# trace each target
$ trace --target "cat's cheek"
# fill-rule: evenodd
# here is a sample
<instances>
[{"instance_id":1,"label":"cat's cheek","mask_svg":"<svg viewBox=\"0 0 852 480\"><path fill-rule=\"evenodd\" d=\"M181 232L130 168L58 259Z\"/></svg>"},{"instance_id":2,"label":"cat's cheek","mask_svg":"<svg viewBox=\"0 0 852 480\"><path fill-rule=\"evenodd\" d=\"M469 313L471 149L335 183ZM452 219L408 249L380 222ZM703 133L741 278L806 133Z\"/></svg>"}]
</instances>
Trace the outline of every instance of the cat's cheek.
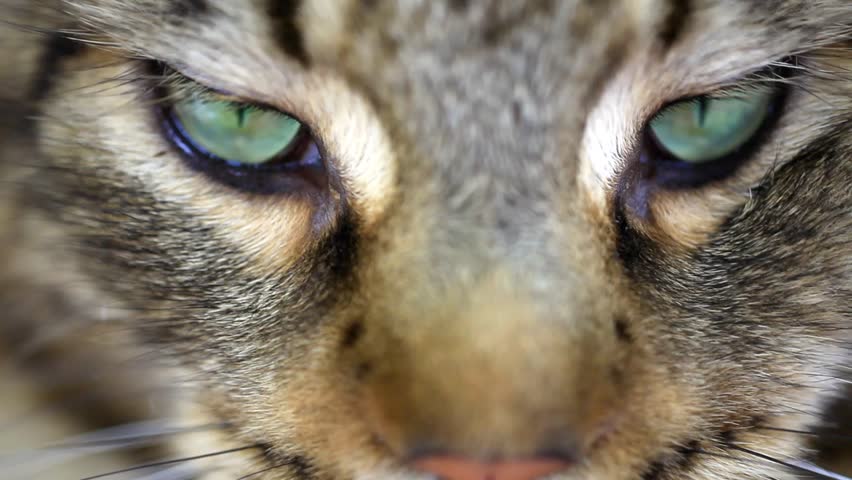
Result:
<instances>
[{"instance_id":1,"label":"cat's cheek","mask_svg":"<svg viewBox=\"0 0 852 480\"><path fill-rule=\"evenodd\" d=\"M57 87L58 91L81 91L80 95L63 95L50 98L44 106L48 119L43 124L42 134L45 153L54 158L62 158L104 179L111 178L111 171L117 177L128 177L146 194L156 199L158 207L177 210L196 219L210 229L210 234L219 237L254 260L253 265L264 274L285 270L309 251L313 241L335 227L337 207L333 201L288 194L265 196L247 194L213 181L203 174L188 167L177 150L167 142L159 128L149 100L140 95L138 85L115 83L110 79L119 78L133 65L97 51L83 55L70 62L73 74L66 77ZM85 93L99 85L112 91L114 95L95 95ZM103 64L111 65L95 69L90 66Z\"/></svg>"}]
</instances>

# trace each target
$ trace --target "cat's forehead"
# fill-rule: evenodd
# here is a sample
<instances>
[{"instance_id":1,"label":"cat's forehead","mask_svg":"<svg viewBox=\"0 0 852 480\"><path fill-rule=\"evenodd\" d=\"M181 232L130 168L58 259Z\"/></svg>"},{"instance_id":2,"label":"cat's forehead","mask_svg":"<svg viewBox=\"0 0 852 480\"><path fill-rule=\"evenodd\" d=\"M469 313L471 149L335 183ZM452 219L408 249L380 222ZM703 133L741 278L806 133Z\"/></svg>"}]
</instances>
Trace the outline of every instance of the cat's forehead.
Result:
<instances>
[{"instance_id":1,"label":"cat's forehead","mask_svg":"<svg viewBox=\"0 0 852 480\"><path fill-rule=\"evenodd\" d=\"M583 64L569 57L573 51L596 48L607 40L630 36L672 47L685 31L694 36L709 31L737 40L740 48L748 48L748 40L756 32L770 32L780 39L794 32L809 31L813 37L843 11L844 0L803 1L799 0L561 0L249 0L238 2L226 0L65 0L66 6L84 19L83 29L92 26L118 39L122 46L136 47L154 56L173 56L178 52L203 49L205 43L223 55L244 55L244 63L275 49L304 64L314 60L338 66L365 53L384 60L433 52L442 59L477 52L512 50L521 44L565 53L564 63ZM725 45L713 44L716 51ZM631 43L631 50L640 45Z\"/></svg>"},{"instance_id":2,"label":"cat's forehead","mask_svg":"<svg viewBox=\"0 0 852 480\"><path fill-rule=\"evenodd\" d=\"M207 58L191 59L207 54L242 65L278 62L277 54L306 66L320 65L339 70L356 69L378 81L393 66L411 67L412 61L445 63L499 54L505 64L507 57L538 59L579 72L593 62L583 54L606 58L642 50L642 45L655 42L663 47L660 53L680 45L683 36L693 37L692 47L675 51L680 57L708 53L707 44L718 54L740 55L743 50L772 49L777 44L793 45L819 36L841 11L844 1L752 0L525 0L298 0L148 0L133 2L126 0L64 0L71 11L84 20L82 24L71 28L94 29L115 39L120 46L168 62L216 68ZM429 64L428 71L441 71Z\"/></svg>"}]
</instances>

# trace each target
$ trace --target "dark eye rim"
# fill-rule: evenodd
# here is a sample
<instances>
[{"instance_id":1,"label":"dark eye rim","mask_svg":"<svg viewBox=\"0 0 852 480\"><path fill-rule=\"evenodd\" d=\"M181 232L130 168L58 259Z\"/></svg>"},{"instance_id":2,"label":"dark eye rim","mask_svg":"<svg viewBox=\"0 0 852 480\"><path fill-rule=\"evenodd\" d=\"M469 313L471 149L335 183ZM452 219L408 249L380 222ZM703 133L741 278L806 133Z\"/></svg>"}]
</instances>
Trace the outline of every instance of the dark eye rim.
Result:
<instances>
[{"instance_id":1,"label":"dark eye rim","mask_svg":"<svg viewBox=\"0 0 852 480\"><path fill-rule=\"evenodd\" d=\"M753 135L742 145L730 153L715 159L700 163L688 162L678 158L661 145L650 125L652 120L662 112L674 105L683 102L709 98L710 94L681 98L666 104L647 120L641 132L638 159L640 178L663 189L672 190L693 189L727 178L733 174L766 143L783 115L790 92L790 85L786 81L793 73L793 68L772 66L756 75L760 77L778 79L777 84L773 85L774 91L770 100L766 117Z\"/></svg>"},{"instance_id":2,"label":"dark eye rim","mask_svg":"<svg viewBox=\"0 0 852 480\"><path fill-rule=\"evenodd\" d=\"M264 195L287 194L305 194L328 193L332 183L325 148L308 124L295 115L262 104L240 101L246 105L287 115L300 123L300 128L294 140L284 149L262 164L242 164L219 157L200 146L187 134L174 109L174 103L169 94L169 88L161 81L153 86L152 93L155 99L155 109L156 119L164 136L188 167L205 175L213 180L244 192ZM154 68L160 78L177 72L164 64L155 64ZM187 78L187 82L198 83Z\"/></svg>"}]
</instances>

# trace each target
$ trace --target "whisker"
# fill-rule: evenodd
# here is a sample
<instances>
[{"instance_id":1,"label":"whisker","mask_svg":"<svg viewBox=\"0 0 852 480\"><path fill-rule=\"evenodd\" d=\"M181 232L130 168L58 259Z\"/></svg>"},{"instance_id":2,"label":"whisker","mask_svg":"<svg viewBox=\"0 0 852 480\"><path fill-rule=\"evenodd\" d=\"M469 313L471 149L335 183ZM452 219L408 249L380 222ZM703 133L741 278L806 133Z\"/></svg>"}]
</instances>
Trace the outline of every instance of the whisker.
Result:
<instances>
[{"instance_id":1,"label":"whisker","mask_svg":"<svg viewBox=\"0 0 852 480\"><path fill-rule=\"evenodd\" d=\"M831 472L807 462L791 460L787 462L773 458L767 455L759 454L756 452L746 451L745 453L753 454L763 461L787 467L799 471L807 472L825 478L837 480L850 480L849 478L835 472ZM700 449L689 449L688 451L692 453L742 462L752 461L751 459L739 457L727 454ZM732 445L724 445L724 447L733 447ZM738 451L744 449L735 447Z\"/></svg>"},{"instance_id":2,"label":"whisker","mask_svg":"<svg viewBox=\"0 0 852 480\"><path fill-rule=\"evenodd\" d=\"M199 472L197 468L184 465L179 465L167 468L154 473L137 478L137 480L192 480L198 478Z\"/></svg>"},{"instance_id":3,"label":"whisker","mask_svg":"<svg viewBox=\"0 0 852 480\"><path fill-rule=\"evenodd\" d=\"M0 422L0 432L6 432L24 427L30 422L44 414L82 406L95 400L102 399L120 400L132 396L140 396L144 395L149 399L149 403L158 399L160 394L164 398L168 395L183 395L182 390L191 391L193 387L188 385L174 384L157 388L136 389L132 388L126 390L103 392L98 391L94 392L90 391L70 395L48 403L34 407L18 414L14 417Z\"/></svg>"},{"instance_id":4,"label":"whisker","mask_svg":"<svg viewBox=\"0 0 852 480\"><path fill-rule=\"evenodd\" d=\"M252 473L237 478L237 480L245 480L250 479L271 471L289 466L293 463L291 462L285 462L285 463L274 465Z\"/></svg>"},{"instance_id":5,"label":"whisker","mask_svg":"<svg viewBox=\"0 0 852 480\"><path fill-rule=\"evenodd\" d=\"M92 457L102 454L109 454L130 447L144 446L141 441L135 443L130 441L110 443L69 446L65 448L48 448L27 450L15 452L3 452L0 456L0 469L4 474L4 478L10 475L14 478L40 478L40 473L58 466L72 462L87 457ZM127 430L131 428L140 428L136 423L129 426L124 426L105 429L105 431Z\"/></svg>"},{"instance_id":6,"label":"whisker","mask_svg":"<svg viewBox=\"0 0 852 480\"><path fill-rule=\"evenodd\" d=\"M139 447L155 443L167 437L220 428L219 424L179 428L166 426L163 421L146 421L111 427L78 436L76 440L64 441L38 448L0 453L0 469L22 471L28 471L33 474L55 465L66 463L83 457L87 457L102 453L112 452L132 447Z\"/></svg>"},{"instance_id":7,"label":"whisker","mask_svg":"<svg viewBox=\"0 0 852 480\"><path fill-rule=\"evenodd\" d=\"M829 471L817 466L804 461L796 460L791 460L787 461L780 459L736 445L728 445L729 448L748 454L766 461L790 468L800 472L813 474L820 478L836 480L852 480L851 478L838 473Z\"/></svg>"},{"instance_id":8,"label":"whisker","mask_svg":"<svg viewBox=\"0 0 852 480\"><path fill-rule=\"evenodd\" d=\"M176 459L147 463L95 475L82 478L79 480L93 480L145 469L172 465L180 463L229 454L252 449L262 448L262 445L257 444L253 445L245 446L209 453Z\"/></svg>"},{"instance_id":9,"label":"whisker","mask_svg":"<svg viewBox=\"0 0 852 480\"><path fill-rule=\"evenodd\" d=\"M222 429L227 427L228 423L220 423L186 427L162 427L160 422L140 422L140 424L132 424L131 427L136 428L148 427L149 423L161 430L156 430L152 427L149 432L142 433L124 434L120 433L110 435L111 429L104 433L94 432L83 437L89 437L93 436L101 438L82 439L78 441L65 441L44 446L43 449L69 449L113 445L133 445L172 436ZM127 426L122 426L124 431Z\"/></svg>"},{"instance_id":10,"label":"whisker","mask_svg":"<svg viewBox=\"0 0 852 480\"><path fill-rule=\"evenodd\" d=\"M114 447L88 447L71 451L67 450L53 453L49 455L35 453L31 452L21 455L17 455L13 458L0 458L0 471L2 471L5 478L39 478L39 474L60 465L74 461L84 457L94 456L100 454L109 453L117 449Z\"/></svg>"},{"instance_id":11,"label":"whisker","mask_svg":"<svg viewBox=\"0 0 852 480\"><path fill-rule=\"evenodd\" d=\"M754 429L766 430L790 433L806 436L821 438L835 439L837 440L848 441L852 440L852 434L848 434L825 432L816 432L782 428L766 426L755 426Z\"/></svg>"}]
</instances>

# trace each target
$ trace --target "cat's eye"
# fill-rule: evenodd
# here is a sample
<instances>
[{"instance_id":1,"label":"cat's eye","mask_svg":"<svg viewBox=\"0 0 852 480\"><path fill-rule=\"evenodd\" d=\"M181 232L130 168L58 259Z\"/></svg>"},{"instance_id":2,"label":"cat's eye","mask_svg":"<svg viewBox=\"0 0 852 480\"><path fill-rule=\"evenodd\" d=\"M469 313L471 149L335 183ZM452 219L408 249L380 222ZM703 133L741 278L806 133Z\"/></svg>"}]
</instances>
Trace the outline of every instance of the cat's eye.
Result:
<instances>
[{"instance_id":1,"label":"cat's eye","mask_svg":"<svg viewBox=\"0 0 852 480\"><path fill-rule=\"evenodd\" d=\"M774 121L778 116L785 89L777 83L752 81L743 86L736 86L728 90L676 101L663 108L648 120L644 134L640 157L642 175L656 184L668 188L683 188L694 187L728 176L761 145Z\"/></svg>"},{"instance_id":2,"label":"cat's eye","mask_svg":"<svg viewBox=\"0 0 852 480\"><path fill-rule=\"evenodd\" d=\"M750 140L765 122L771 110L772 101L775 95L771 88L763 87L749 89L721 97L703 96L674 103L657 114L650 122L649 126L651 135L659 147L676 159L691 164L700 164L714 161L725 157L739 150Z\"/></svg>"},{"instance_id":3,"label":"cat's eye","mask_svg":"<svg viewBox=\"0 0 852 480\"><path fill-rule=\"evenodd\" d=\"M236 100L202 89L193 83L190 88L179 87L162 94L162 112L167 136L184 155L192 168L202 171L213 179L244 191L263 194L284 193L302 193L309 189L326 191L328 184L327 171L318 143L307 125L293 115L274 109Z\"/></svg>"},{"instance_id":4,"label":"cat's eye","mask_svg":"<svg viewBox=\"0 0 852 480\"><path fill-rule=\"evenodd\" d=\"M262 109L254 106L228 101L206 99L200 96L195 95L178 100L174 106L174 118L188 141L197 149L221 159L233 165L262 165L278 159L292 147L297 146L303 126L298 120L286 114L274 110Z\"/></svg>"}]
</instances>

